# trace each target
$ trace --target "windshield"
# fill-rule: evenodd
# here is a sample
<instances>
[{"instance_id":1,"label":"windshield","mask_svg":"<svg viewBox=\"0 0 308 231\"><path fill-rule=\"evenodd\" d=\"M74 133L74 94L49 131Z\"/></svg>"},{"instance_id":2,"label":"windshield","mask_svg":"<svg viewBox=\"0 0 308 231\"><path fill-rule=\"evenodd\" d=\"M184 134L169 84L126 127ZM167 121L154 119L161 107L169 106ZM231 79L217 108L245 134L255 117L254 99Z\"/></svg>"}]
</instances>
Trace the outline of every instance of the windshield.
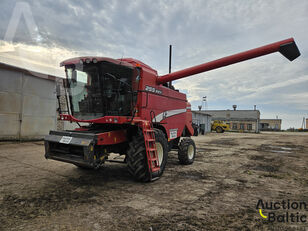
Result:
<instances>
[{"instance_id":1,"label":"windshield","mask_svg":"<svg viewBox=\"0 0 308 231\"><path fill-rule=\"evenodd\" d=\"M79 64L66 67L70 100L72 115L76 118L84 120L94 119L108 115L111 116L113 115L124 116L132 115L132 109L136 99L136 91L134 92L132 85L136 86L136 81L139 80L137 71L127 67L106 62L99 62L101 63Z\"/></svg>"}]
</instances>

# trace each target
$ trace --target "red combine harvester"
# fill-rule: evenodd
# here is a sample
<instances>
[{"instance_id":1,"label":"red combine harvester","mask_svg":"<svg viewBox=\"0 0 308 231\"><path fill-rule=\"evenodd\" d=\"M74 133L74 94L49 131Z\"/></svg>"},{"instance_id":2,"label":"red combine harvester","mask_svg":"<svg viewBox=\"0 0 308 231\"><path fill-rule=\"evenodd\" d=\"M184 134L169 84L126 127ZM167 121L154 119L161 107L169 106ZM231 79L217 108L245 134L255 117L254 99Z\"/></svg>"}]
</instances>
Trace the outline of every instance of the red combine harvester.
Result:
<instances>
[{"instance_id":1,"label":"red combine harvester","mask_svg":"<svg viewBox=\"0 0 308 231\"><path fill-rule=\"evenodd\" d=\"M169 151L173 148L178 149L178 157L180 164L192 164L195 158L196 150L194 141L190 138L193 134L191 106L187 99L185 94L181 93L171 85L171 81L225 66L279 51L283 55L291 61L298 57L300 53L292 37L285 40L209 62L158 77L157 71L145 64L132 58L116 59L101 57L80 57L67 60L60 64L65 67L66 76L65 83L65 95L67 103L67 113L60 113L60 120L75 122L85 122L89 124L73 130L59 131L50 131L49 135L45 137L45 158L71 163L83 168L98 168L107 160L110 153L117 153L125 156L128 170L133 177L140 181L153 181L162 175L166 165Z\"/></svg>"}]
</instances>

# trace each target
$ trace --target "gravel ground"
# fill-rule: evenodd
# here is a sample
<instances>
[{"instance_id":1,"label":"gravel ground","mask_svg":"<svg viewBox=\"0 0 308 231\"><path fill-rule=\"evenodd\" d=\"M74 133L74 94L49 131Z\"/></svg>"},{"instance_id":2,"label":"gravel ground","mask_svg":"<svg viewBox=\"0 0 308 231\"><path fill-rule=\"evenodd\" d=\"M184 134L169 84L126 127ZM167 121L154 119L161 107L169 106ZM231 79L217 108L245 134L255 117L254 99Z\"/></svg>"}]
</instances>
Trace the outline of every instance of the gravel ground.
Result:
<instances>
[{"instance_id":1,"label":"gravel ground","mask_svg":"<svg viewBox=\"0 0 308 231\"><path fill-rule=\"evenodd\" d=\"M125 164L109 163L99 170L83 170L72 165L51 160L45 160L43 142L8 143L0 142L0 230L138 230L308 230L308 209L296 210L276 210L277 214L288 212L307 216L307 222L271 222L261 217L256 207L258 200L269 201L295 201L308 203L308 133L268 133L258 134L230 133L219 134L213 133L194 138L197 148L197 155L193 165L183 166L179 165L176 151L171 151L163 177L153 183L139 183L132 180L127 171ZM273 210L263 209L264 216Z\"/></svg>"}]
</instances>

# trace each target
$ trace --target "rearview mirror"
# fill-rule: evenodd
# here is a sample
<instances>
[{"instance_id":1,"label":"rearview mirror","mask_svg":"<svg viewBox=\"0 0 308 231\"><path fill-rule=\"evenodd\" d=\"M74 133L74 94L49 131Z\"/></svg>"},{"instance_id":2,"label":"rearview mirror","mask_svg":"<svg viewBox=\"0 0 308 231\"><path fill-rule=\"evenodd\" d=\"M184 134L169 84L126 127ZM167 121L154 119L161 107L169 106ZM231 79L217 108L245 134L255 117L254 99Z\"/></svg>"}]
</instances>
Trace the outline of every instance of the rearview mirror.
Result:
<instances>
[{"instance_id":1,"label":"rearview mirror","mask_svg":"<svg viewBox=\"0 0 308 231\"><path fill-rule=\"evenodd\" d=\"M78 71L74 70L72 72L72 82L75 83L77 82L77 72Z\"/></svg>"}]
</instances>

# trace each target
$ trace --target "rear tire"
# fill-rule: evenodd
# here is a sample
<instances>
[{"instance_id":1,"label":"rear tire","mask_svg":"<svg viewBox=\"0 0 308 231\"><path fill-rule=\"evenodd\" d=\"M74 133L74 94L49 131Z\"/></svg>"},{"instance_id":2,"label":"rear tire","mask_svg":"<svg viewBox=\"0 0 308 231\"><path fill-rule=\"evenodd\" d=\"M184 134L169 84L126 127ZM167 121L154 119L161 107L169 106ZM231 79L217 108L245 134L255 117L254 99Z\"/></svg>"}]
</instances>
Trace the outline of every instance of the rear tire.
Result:
<instances>
[{"instance_id":1,"label":"rear tire","mask_svg":"<svg viewBox=\"0 0 308 231\"><path fill-rule=\"evenodd\" d=\"M183 139L182 139L179 145L178 156L178 157L180 164L187 165L191 164L194 162L196 151L196 147L194 141L190 138L185 138Z\"/></svg>"},{"instance_id":2,"label":"rear tire","mask_svg":"<svg viewBox=\"0 0 308 231\"><path fill-rule=\"evenodd\" d=\"M127 152L127 165L129 173L137 180L143 182L147 182L151 180L147 161L146 150L143 135L139 134L139 135L134 136L132 140L129 144L129 148ZM159 158L161 160L160 167L159 171L152 174L152 178L160 177L163 173L167 162L168 154L168 146L167 141L163 132L158 129L154 129L155 135L156 145Z\"/></svg>"}]
</instances>

